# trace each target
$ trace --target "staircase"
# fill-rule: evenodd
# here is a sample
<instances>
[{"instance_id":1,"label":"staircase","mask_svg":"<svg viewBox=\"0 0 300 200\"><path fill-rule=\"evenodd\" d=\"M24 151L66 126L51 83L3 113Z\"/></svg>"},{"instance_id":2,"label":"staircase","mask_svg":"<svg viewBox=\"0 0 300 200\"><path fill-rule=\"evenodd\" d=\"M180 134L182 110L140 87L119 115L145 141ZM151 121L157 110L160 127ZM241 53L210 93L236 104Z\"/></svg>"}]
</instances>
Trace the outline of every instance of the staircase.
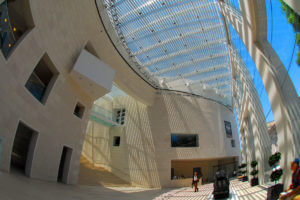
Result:
<instances>
[{"instance_id":1,"label":"staircase","mask_svg":"<svg viewBox=\"0 0 300 200\"><path fill-rule=\"evenodd\" d=\"M101 167L96 167L85 158L82 155L80 162L80 166L79 179L78 181L79 185L97 186L112 187L132 187L130 186L132 185L116 176L112 173L105 169Z\"/></svg>"}]
</instances>

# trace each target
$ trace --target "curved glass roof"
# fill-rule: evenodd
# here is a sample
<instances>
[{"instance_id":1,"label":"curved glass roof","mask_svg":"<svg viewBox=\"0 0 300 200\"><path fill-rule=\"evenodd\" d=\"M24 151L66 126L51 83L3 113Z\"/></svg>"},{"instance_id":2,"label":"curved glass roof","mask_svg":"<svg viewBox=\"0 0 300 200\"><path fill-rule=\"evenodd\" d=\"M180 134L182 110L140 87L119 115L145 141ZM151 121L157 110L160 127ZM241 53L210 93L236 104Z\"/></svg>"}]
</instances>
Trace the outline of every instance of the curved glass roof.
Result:
<instances>
[{"instance_id":1,"label":"curved glass roof","mask_svg":"<svg viewBox=\"0 0 300 200\"><path fill-rule=\"evenodd\" d=\"M102 6L106 12L107 18L110 22L110 26L105 28L113 30L128 55L130 66L149 83L156 88L179 91L199 95L216 101L230 107L232 106L232 84L231 69L225 31L220 12L218 7L217 0L97 0L98 7ZM101 17L104 14L99 9Z\"/></svg>"}]
</instances>

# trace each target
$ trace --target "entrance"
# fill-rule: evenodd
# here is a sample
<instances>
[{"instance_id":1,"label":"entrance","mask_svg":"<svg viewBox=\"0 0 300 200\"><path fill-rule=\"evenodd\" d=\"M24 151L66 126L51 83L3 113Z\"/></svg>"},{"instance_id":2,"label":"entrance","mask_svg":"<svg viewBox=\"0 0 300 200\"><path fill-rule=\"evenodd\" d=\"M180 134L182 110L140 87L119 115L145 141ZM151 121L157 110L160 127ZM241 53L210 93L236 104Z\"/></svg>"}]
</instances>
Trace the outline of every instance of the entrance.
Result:
<instances>
[{"instance_id":1,"label":"entrance","mask_svg":"<svg viewBox=\"0 0 300 200\"><path fill-rule=\"evenodd\" d=\"M70 164L71 160L72 152L73 150L71 148L64 146L63 149L60 162L58 174L57 180L58 182L67 183L68 181L68 177Z\"/></svg>"},{"instance_id":2,"label":"entrance","mask_svg":"<svg viewBox=\"0 0 300 200\"><path fill-rule=\"evenodd\" d=\"M38 134L37 132L30 128L26 125L24 123L20 122L17 129L14 141L11 157L11 168L15 169L22 172L23 173L28 176L30 176L31 172L31 168L33 159L34 152L37 140Z\"/></svg>"}]
</instances>

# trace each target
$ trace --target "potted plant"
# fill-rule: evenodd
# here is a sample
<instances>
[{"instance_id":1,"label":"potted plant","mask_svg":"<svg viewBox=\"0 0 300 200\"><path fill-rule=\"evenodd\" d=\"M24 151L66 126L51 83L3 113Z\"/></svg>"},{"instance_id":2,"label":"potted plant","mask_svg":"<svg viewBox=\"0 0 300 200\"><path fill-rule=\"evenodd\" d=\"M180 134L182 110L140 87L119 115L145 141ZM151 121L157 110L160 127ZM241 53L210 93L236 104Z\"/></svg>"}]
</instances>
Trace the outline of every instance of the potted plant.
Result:
<instances>
[{"instance_id":1,"label":"potted plant","mask_svg":"<svg viewBox=\"0 0 300 200\"><path fill-rule=\"evenodd\" d=\"M251 164L252 170L250 174L254 177L251 179L251 185L252 187L258 185L259 181L258 176L257 178L258 170L256 168L258 164L257 161L252 161Z\"/></svg>"},{"instance_id":2,"label":"potted plant","mask_svg":"<svg viewBox=\"0 0 300 200\"><path fill-rule=\"evenodd\" d=\"M267 196L267 200L269 200L278 199L281 192L283 192L283 184L279 183L277 183L280 179L283 173L283 172L279 165L279 162L281 158L281 154L280 152L276 152L276 153L271 156L270 155L269 162L270 167L272 167L272 172L270 176L270 180L276 184L268 188Z\"/></svg>"},{"instance_id":3,"label":"potted plant","mask_svg":"<svg viewBox=\"0 0 300 200\"><path fill-rule=\"evenodd\" d=\"M246 163L243 163L239 166L241 167L239 167L243 177L242 176L242 180L243 182L248 181L248 176L246 175L247 171L246 169L247 165Z\"/></svg>"}]
</instances>

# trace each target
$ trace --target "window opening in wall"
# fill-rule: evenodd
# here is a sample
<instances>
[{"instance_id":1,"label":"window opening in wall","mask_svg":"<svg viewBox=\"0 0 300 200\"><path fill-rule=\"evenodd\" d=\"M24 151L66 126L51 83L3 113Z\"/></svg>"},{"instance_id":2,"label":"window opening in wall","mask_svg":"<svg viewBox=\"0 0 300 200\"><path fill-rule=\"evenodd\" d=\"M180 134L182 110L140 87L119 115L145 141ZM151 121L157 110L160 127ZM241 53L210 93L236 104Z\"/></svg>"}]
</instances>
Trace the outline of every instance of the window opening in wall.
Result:
<instances>
[{"instance_id":1,"label":"window opening in wall","mask_svg":"<svg viewBox=\"0 0 300 200\"><path fill-rule=\"evenodd\" d=\"M29 4L29 0L1 0L0 3L1 10L0 15L0 30L1 48L3 55L7 58L9 57L10 53L14 46L21 37L27 32L31 30L34 26L33 19L31 13Z\"/></svg>"},{"instance_id":2,"label":"window opening in wall","mask_svg":"<svg viewBox=\"0 0 300 200\"><path fill-rule=\"evenodd\" d=\"M71 148L64 146L63 149L61 156L61 158L59 168L57 179L58 182L67 183L68 183L68 177L70 165L71 161L72 153L73 150Z\"/></svg>"},{"instance_id":3,"label":"window opening in wall","mask_svg":"<svg viewBox=\"0 0 300 200\"><path fill-rule=\"evenodd\" d=\"M171 180L174 179L175 173L174 168L171 168Z\"/></svg>"},{"instance_id":4,"label":"window opening in wall","mask_svg":"<svg viewBox=\"0 0 300 200\"><path fill-rule=\"evenodd\" d=\"M45 104L45 103L55 81L58 74L57 70L54 67L46 53L41 60L39 62L33 71L26 83L25 86L34 97L42 103Z\"/></svg>"},{"instance_id":5,"label":"window opening in wall","mask_svg":"<svg viewBox=\"0 0 300 200\"><path fill-rule=\"evenodd\" d=\"M82 118L82 117L84 113L85 108L82 104L78 103L77 103L74 110L73 114L80 118Z\"/></svg>"},{"instance_id":6,"label":"window opening in wall","mask_svg":"<svg viewBox=\"0 0 300 200\"><path fill-rule=\"evenodd\" d=\"M114 136L113 142L113 146L120 146L120 136Z\"/></svg>"},{"instance_id":7,"label":"window opening in wall","mask_svg":"<svg viewBox=\"0 0 300 200\"><path fill-rule=\"evenodd\" d=\"M31 169L34 152L37 140L38 134L38 133L30 128L26 125L24 123L20 122L18 126L14 140L11 157L11 169L15 170L20 171L28 176L30 176Z\"/></svg>"},{"instance_id":8,"label":"window opening in wall","mask_svg":"<svg viewBox=\"0 0 300 200\"><path fill-rule=\"evenodd\" d=\"M124 125L125 121L125 115L126 109L120 109L116 110L116 122L119 124Z\"/></svg>"},{"instance_id":9,"label":"window opening in wall","mask_svg":"<svg viewBox=\"0 0 300 200\"><path fill-rule=\"evenodd\" d=\"M198 147L198 135L196 134L171 134L171 147Z\"/></svg>"},{"instance_id":10,"label":"window opening in wall","mask_svg":"<svg viewBox=\"0 0 300 200\"><path fill-rule=\"evenodd\" d=\"M231 145L234 149L235 145L235 140L233 138L231 141Z\"/></svg>"}]
</instances>

